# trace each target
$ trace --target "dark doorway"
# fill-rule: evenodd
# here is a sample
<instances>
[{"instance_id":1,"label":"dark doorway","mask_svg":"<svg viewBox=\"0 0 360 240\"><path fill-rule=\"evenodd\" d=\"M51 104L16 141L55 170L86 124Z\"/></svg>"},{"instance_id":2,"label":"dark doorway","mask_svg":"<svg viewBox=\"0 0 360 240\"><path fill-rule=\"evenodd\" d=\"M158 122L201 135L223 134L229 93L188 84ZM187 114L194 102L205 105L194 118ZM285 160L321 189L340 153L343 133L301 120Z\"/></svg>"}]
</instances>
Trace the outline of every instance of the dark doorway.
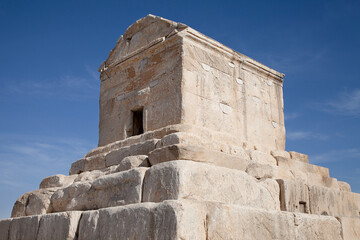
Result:
<instances>
[{"instance_id":1,"label":"dark doorway","mask_svg":"<svg viewBox=\"0 0 360 240\"><path fill-rule=\"evenodd\" d=\"M138 135L144 133L143 124L143 108L135 110L132 111L133 119L133 127L132 136Z\"/></svg>"}]
</instances>

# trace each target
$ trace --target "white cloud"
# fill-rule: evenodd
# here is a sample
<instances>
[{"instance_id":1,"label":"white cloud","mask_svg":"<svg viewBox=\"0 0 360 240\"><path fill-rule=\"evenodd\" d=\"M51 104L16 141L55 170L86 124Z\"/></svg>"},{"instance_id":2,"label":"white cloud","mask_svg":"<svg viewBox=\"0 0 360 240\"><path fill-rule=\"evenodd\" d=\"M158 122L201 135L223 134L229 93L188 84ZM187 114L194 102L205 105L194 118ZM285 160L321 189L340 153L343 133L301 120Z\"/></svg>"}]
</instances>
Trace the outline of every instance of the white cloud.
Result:
<instances>
[{"instance_id":1,"label":"white cloud","mask_svg":"<svg viewBox=\"0 0 360 240\"><path fill-rule=\"evenodd\" d=\"M320 104L322 110L333 114L341 115L345 115L360 116L360 89L355 89L352 91L344 91L340 94L338 95L336 99L332 100L330 100L322 104Z\"/></svg>"},{"instance_id":2,"label":"white cloud","mask_svg":"<svg viewBox=\"0 0 360 240\"><path fill-rule=\"evenodd\" d=\"M267 65L271 66L276 69L280 69L287 74L292 73L302 72L304 68L307 69L325 57L328 52L327 48L323 47L322 49L318 49L315 51L307 49L308 50L291 52L287 51L286 54L279 55L273 54L269 54L263 55L263 58L267 60Z\"/></svg>"},{"instance_id":3,"label":"white cloud","mask_svg":"<svg viewBox=\"0 0 360 240\"><path fill-rule=\"evenodd\" d=\"M329 138L328 136L323 134L306 131L291 131L286 133L286 138L289 140L304 140L313 139L322 140L326 140Z\"/></svg>"},{"instance_id":4,"label":"white cloud","mask_svg":"<svg viewBox=\"0 0 360 240\"><path fill-rule=\"evenodd\" d=\"M0 89L2 95L7 95L16 96L20 95L33 97L34 96L39 96L43 98L48 97L55 97L63 99L79 100L93 98L97 98L98 94L100 81L95 72L91 71L90 67L86 66L85 65L85 69L82 73L81 71L79 76L70 75L58 76L53 79L33 80L29 79L16 81L16 83L10 81L5 83Z\"/></svg>"},{"instance_id":5,"label":"white cloud","mask_svg":"<svg viewBox=\"0 0 360 240\"><path fill-rule=\"evenodd\" d=\"M42 178L51 175L60 173L67 174L72 162L76 161L82 157L90 150L96 146L82 139L63 139L35 136L8 136L0 135L0 185L5 184L5 185L24 186L37 185L41 182L34 183L34 179Z\"/></svg>"},{"instance_id":6,"label":"white cloud","mask_svg":"<svg viewBox=\"0 0 360 240\"><path fill-rule=\"evenodd\" d=\"M343 161L351 159L360 159L360 149L352 148L353 149L349 149L335 150L320 154L310 156L310 161L317 164L319 163L330 162L334 162Z\"/></svg>"},{"instance_id":7,"label":"white cloud","mask_svg":"<svg viewBox=\"0 0 360 240\"><path fill-rule=\"evenodd\" d=\"M284 116L285 120L292 120L297 118L301 115L300 114L296 112L291 112L293 113L285 113Z\"/></svg>"}]
</instances>

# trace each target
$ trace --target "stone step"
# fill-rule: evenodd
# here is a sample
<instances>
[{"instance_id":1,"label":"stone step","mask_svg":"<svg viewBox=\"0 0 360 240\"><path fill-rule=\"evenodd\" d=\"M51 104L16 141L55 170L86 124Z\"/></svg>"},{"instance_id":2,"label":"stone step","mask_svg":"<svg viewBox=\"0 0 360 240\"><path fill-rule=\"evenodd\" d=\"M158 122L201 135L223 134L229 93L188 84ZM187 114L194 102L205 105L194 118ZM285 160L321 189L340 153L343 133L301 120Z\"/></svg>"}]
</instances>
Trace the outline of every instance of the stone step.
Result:
<instances>
[{"instance_id":1,"label":"stone step","mask_svg":"<svg viewBox=\"0 0 360 240\"><path fill-rule=\"evenodd\" d=\"M188 160L198 162L202 162L212 164L217 166L226 167L232 169L236 169L245 171L247 167L250 162L250 158L243 149L241 153L240 150L237 155L232 155L228 154L218 151L213 151L206 148L200 147L195 145L181 144L176 144L168 146L158 148L149 153L149 160L151 165L155 165L157 164L175 160Z\"/></svg>"},{"instance_id":2,"label":"stone step","mask_svg":"<svg viewBox=\"0 0 360 240\"><path fill-rule=\"evenodd\" d=\"M280 210L279 195L279 187L276 181L272 179L266 179L262 181L257 180L243 171L201 163L183 160L177 160L158 164L151 167L146 174L144 182L143 202L159 202L172 199L189 199L205 201L211 201L269 209Z\"/></svg>"},{"instance_id":3,"label":"stone step","mask_svg":"<svg viewBox=\"0 0 360 240\"><path fill-rule=\"evenodd\" d=\"M336 218L340 221L342 228L342 232L343 238L344 240L349 239L360 239L360 217L339 217L341 218Z\"/></svg>"},{"instance_id":4,"label":"stone step","mask_svg":"<svg viewBox=\"0 0 360 240\"><path fill-rule=\"evenodd\" d=\"M21 216L56 212L97 209L106 207L123 205L141 202L159 202L170 199L188 199L212 201L258 207L268 209L280 209L279 196L279 188L277 182L272 179L266 179L260 181L243 171L215 166L203 163L183 160L178 160L158 164L149 168L140 167L129 170L101 176L91 181L75 182L68 186L61 188L52 188L42 189L35 191L23 196L21 203L23 208L14 208L13 216ZM29 195L35 195L35 200L25 197ZM27 211L31 206L32 212Z\"/></svg>"},{"instance_id":5,"label":"stone step","mask_svg":"<svg viewBox=\"0 0 360 240\"><path fill-rule=\"evenodd\" d=\"M74 183L81 187L80 183L89 182L93 181L101 177L111 174L115 173L129 170L134 168L143 167L149 167L148 159L146 155L137 155L133 156L126 157L117 165L112 166L104 169L98 170L88 171L68 176L62 175L55 175L44 178L40 184L40 189L26 193L19 197L15 203L13 209L11 216L14 217L27 216L32 215L49 213L53 212L52 206L50 201L52 196L57 190L62 189L68 187Z\"/></svg>"},{"instance_id":6,"label":"stone step","mask_svg":"<svg viewBox=\"0 0 360 240\"><path fill-rule=\"evenodd\" d=\"M0 220L0 235L4 240L23 239L33 240L38 239L50 239L54 240L71 239L87 240L104 239L154 239L158 240L183 239L242 239L246 240L261 239L272 239L291 240L295 239L336 240L342 239L347 240L355 239L350 234L359 230L353 229L359 225L349 224L341 226L344 220L338 221L335 217L264 210L254 208L210 202L183 200L169 200L161 203L141 203L82 212L68 212Z\"/></svg>"},{"instance_id":7,"label":"stone step","mask_svg":"<svg viewBox=\"0 0 360 240\"><path fill-rule=\"evenodd\" d=\"M158 139L153 139L143 142L142 142L111 151L106 154L99 154L88 157L83 158L73 163L72 164L69 173L70 175L77 174L87 171L98 170L106 168L115 165L119 164L125 157L136 155L148 155L150 151L154 150Z\"/></svg>"},{"instance_id":8,"label":"stone step","mask_svg":"<svg viewBox=\"0 0 360 240\"><path fill-rule=\"evenodd\" d=\"M280 188L280 193L281 211L299 212L340 217L360 217L360 194L319 186L309 185L300 180L295 181L293 180L289 180L279 179L278 181Z\"/></svg>"},{"instance_id":9,"label":"stone step","mask_svg":"<svg viewBox=\"0 0 360 240\"><path fill-rule=\"evenodd\" d=\"M148 168L139 167L126 171L111 174L100 177L92 181L74 183L67 187L58 190L52 195L51 200L52 212L57 212L79 210L86 210L104 208L104 207L119 206L128 204L141 202L143 181L145 173Z\"/></svg>"}]
</instances>

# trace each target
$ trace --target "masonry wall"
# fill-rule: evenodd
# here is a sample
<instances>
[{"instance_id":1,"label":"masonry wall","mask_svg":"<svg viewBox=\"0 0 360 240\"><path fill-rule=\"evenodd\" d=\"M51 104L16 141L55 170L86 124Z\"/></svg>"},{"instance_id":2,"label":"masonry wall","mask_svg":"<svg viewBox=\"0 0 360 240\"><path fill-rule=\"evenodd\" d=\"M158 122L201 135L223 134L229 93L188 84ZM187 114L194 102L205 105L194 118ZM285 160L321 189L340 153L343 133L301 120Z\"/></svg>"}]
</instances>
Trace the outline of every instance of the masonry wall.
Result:
<instances>
[{"instance_id":1,"label":"masonry wall","mask_svg":"<svg viewBox=\"0 0 360 240\"><path fill-rule=\"evenodd\" d=\"M131 58L124 61L101 75L100 107L99 140L99 146L105 145L112 142L130 137L132 132L132 110L137 110L143 107L143 112L144 132L149 131L181 122L181 77L182 71L181 62L181 38L175 36L165 42L149 48Z\"/></svg>"},{"instance_id":2,"label":"masonry wall","mask_svg":"<svg viewBox=\"0 0 360 240\"><path fill-rule=\"evenodd\" d=\"M184 38L183 101L183 123L196 125L220 132L224 134L232 135L242 141L247 141L265 146L271 149L285 149L285 131L283 111L283 107L282 80L257 67L251 67L250 63L246 63L242 55L237 53L231 54L227 53L221 49L213 46L210 44L192 36Z\"/></svg>"}]
</instances>

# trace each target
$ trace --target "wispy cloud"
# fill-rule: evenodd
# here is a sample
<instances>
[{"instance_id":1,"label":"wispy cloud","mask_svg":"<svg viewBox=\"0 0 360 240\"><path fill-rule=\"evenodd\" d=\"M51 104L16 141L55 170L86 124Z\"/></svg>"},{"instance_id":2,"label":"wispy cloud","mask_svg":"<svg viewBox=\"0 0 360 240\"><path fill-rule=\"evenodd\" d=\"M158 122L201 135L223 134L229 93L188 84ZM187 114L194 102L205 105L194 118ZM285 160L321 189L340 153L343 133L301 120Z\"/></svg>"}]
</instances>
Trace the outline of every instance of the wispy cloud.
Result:
<instances>
[{"instance_id":1,"label":"wispy cloud","mask_svg":"<svg viewBox=\"0 0 360 240\"><path fill-rule=\"evenodd\" d=\"M37 136L8 136L0 135L0 185L2 184L10 186L24 186L37 185L41 182L31 182L36 179L59 173L67 174L68 170L70 167L71 163L79 159L95 146L83 139L62 139Z\"/></svg>"},{"instance_id":2,"label":"wispy cloud","mask_svg":"<svg viewBox=\"0 0 360 240\"><path fill-rule=\"evenodd\" d=\"M276 69L281 69L281 71L287 73L287 74L292 73L296 73L304 70L302 69L307 69L315 63L324 58L328 52L327 48L323 47L323 49L320 49L314 52L309 50L305 51L297 51L292 53L287 51L286 54L280 55L272 54L268 54L263 58L266 58L269 65Z\"/></svg>"},{"instance_id":3,"label":"wispy cloud","mask_svg":"<svg viewBox=\"0 0 360 240\"><path fill-rule=\"evenodd\" d=\"M55 97L63 99L79 100L91 98L97 98L98 94L100 81L98 80L98 76L95 71L91 70L90 66L85 66L83 72L79 76L69 75L60 76L53 79L34 80L28 79L16 81L16 83L10 81L6 82L1 87L0 91L2 95L23 96L31 96L29 97L39 96L42 98L51 97Z\"/></svg>"},{"instance_id":4,"label":"wispy cloud","mask_svg":"<svg viewBox=\"0 0 360 240\"><path fill-rule=\"evenodd\" d=\"M284 116L285 120L292 120L297 118L301 115L300 114L296 112L291 112L293 113L285 113Z\"/></svg>"},{"instance_id":5,"label":"wispy cloud","mask_svg":"<svg viewBox=\"0 0 360 240\"><path fill-rule=\"evenodd\" d=\"M353 89L355 90L351 91L346 90L340 93L334 100L330 100L324 103L318 104L317 105L321 107L319 108L323 111L334 114L339 115L343 115L360 116L360 89Z\"/></svg>"},{"instance_id":6,"label":"wispy cloud","mask_svg":"<svg viewBox=\"0 0 360 240\"><path fill-rule=\"evenodd\" d=\"M306 131L288 131L286 135L287 139L292 140L306 140L313 139L322 140L326 140L330 137L324 134L317 133Z\"/></svg>"},{"instance_id":7,"label":"wispy cloud","mask_svg":"<svg viewBox=\"0 0 360 240\"><path fill-rule=\"evenodd\" d=\"M343 161L355 159L360 159L360 149L354 148L349 149L335 150L324 153L311 156L310 157L310 161L313 163L335 162L342 161Z\"/></svg>"}]
</instances>

